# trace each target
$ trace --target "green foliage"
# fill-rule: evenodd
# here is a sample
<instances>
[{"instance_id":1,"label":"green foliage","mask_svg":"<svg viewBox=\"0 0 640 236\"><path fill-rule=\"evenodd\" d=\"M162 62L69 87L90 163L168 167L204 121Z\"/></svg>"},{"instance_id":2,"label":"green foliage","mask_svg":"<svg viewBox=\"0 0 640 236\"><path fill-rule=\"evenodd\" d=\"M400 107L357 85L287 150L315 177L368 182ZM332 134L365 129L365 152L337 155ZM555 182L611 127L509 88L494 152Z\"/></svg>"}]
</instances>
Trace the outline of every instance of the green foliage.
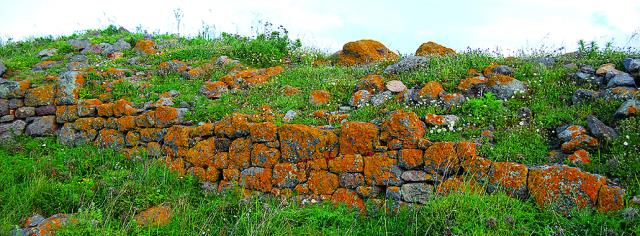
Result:
<instances>
[{"instance_id":1,"label":"green foliage","mask_svg":"<svg viewBox=\"0 0 640 236\"><path fill-rule=\"evenodd\" d=\"M538 130L531 130L524 127L503 131L494 132L495 144L485 144L481 146L479 150L481 155L495 161L509 161L527 164L530 165L542 165L547 163L546 157L550 147L546 141L548 137Z\"/></svg>"},{"instance_id":2,"label":"green foliage","mask_svg":"<svg viewBox=\"0 0 640 236\"><path fill-rule=\"evenodd\" d=\"M285 57L289 56L290 52L295 50L301 47L301 42L298 40L293 41L289 39L288 32L282 25L273 30L272 28L272 24L267 22L264 26L264 31L259 33L254 37L249 37L224 33L222 33L222 41L229 46L229 53L231 57L238 58L248 64L260 67L267 67L282 64Z\"/></svg>"}]
</instances>

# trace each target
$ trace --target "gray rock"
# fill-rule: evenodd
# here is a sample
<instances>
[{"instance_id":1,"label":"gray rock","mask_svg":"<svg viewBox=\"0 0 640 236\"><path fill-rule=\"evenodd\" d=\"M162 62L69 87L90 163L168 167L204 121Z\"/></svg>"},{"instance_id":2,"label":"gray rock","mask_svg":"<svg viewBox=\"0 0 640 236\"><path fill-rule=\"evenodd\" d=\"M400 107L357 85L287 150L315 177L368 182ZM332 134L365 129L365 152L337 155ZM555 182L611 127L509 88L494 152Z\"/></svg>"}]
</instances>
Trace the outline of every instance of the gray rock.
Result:
<instances>
[{"instance_id":1,"label":"gray rock","mask_svg":"<svg viewBox=\"0 0 640 236\"><path fill-rule=\"evenodd\" d=\"M626 101L617 109L617 110L614 116L615 118L620 119L632 116L634 116L638 115L640 102L637 101L639 100L631 99Z\"/></svg>"},{"instance_id":2,"label":"gray rock","mask_svg":"<svg viewBox=\"0 0 640 236\"><path fill-rule=\"evenodd\" d=\"M607 100L624 100L635 99L639 97L640 93L637 88L625 87L616 87L612 88L609 88L604 90L601 94L602 97Z\"/></svg>"},{"instance_id":3,"label":"gray rock","mask_svg":"<svg viewBox=\"0 0 640 236\"><path fill-rule=\"evenodd\" d=\"M131 49L131 45L122 38L118 39L113 45L113 50L116 52L121 52L126 50Z\"/></svg>"},{"instance_id":4,"label":"gray rock","mask_svg":"<svg viewBox=\"0 0 640 236\"><path fill-rule=\"evenodd\" d=\"M53 61L51 62L42 62L34 65L32 68L33 71L42 71L47 70L62 63L61 61Z\"/></svg>"},{"instance_id":5,"label":"gray rock","mask_svg":"<svg viewBox=\"0 0 640 236\"><path fill-rule=\"evenodd\" d=\"M339 176L339 180L340 186L345 188L354 189L364 184L364 177L362 174L358 173L341 173Z\"/></svg>"},{"instance_id":6,"label":"gray rock","mask_svg":"<svg viewBox=\"0 0 640 236\"><path fill-rule=\"evenodd\" d=\"M636 85L633 77L626 73L621 73L617 75L616 75L609 80L607 84L607 88L618 87L635 87Z\"/></svg>"},{"instance_id":7,"label":"gray rock","mask_svg":"<svg viewBox=\"0 0 640 236\"><path fill-rule=\"evenodd\" d=\"M0 123L10 122L11 121L15 120L15 115L11 114L7 115L5 115L0 117Z\"/></svg>"},{"instance_id":8,"label":"gray rock","mask_svg":"<svg viewBox=\"0 0 640 236\"><path fill-rule=\"evenodd\" d=\"M640 58L625 58L623 62L624 67L626 72L630 73L631 74L636 77L640 77Z\"/></svg>"},{"instance_id":9,"label":"gray rock","mask_svg":"<svg viewBox=\"0 0 640 236\"><path fill-rule=\"evenodd\" d=\"M381 105L385 102L392 99L393 97L393 95L391 91L384 91L386 92L379 93L372 96L371 101L372 105L377 106Z\"/></svg>"},{"instance_id":10,"label":"gray rock","mask_svg":"<svg viewBox=\"0 0 640 236\"><path fill-rule=\"evenodd\" d=\"M528 119L532 117L532 111L527 107L522 107L518 109L518 117L522 119Z\"/></svg>"},{"instance_id":11,"label":"gray rock","mask_svg":"<svg viewBox=\"0 0 640 236\"><path fill-rule=\"evenodd\" d=\"M491 92L493 92L496 97L500 99L508 99L516 95L516 94L525 93L527 92L527 88L524 84L524 83L516 79L514 79L504 84L497 84L490 87Z\"/></svg>"},{"instance_id":12,"label":"gray rock","mask_svg":"<svg viewBox=\"0 0 640 236\"><path fill-rule=\"evenodd\" d=\"M510 67L505 65L501 65L496 67L492 69L493 74L497 74L510 75L513 73L513 69Z\"/></svg>"},{"instance_id":13,"label":"gray rock","mask_svg":"<svg viewBox=\"0 0 640 236\"><path fill-rule=\"evenodd\" d=\"M49 105L47 106L43 106L37 107L35 108L35 112L36 116L40 116L55 115L56 109L57 108L53 105Z\"/></svg>"},{"instance_id":14,"label":"gray rock","mask_svg":"<svg viewBox=\"0 0 640 236\"><path fill-rule=\"evenodd\" d=\"M404 181L411 182L426 182L424 181L430 180L430 176L426 173L427 172L414 170L410 170L402 173L401 177Z\"/></svg>"},{"instance_id":15,"label":"gray rock","mask_svg":"<svg viewBox=\"0 0 640 236\"><path fill-rule=\"evenodd\" d=\"M595 74L596 70L591 66L589 65L585 65L580 68L580 71L588 74Z\"/></svg>"},{"instance_id":16,"label":"gray rock","mask_svg":"<svg viewBox=\"0 0 640 236\"><path fill-rule=\"evenodd\" d=\"M77 104L78 101L76 88L77 90L80 86L77 84L76 79L79 73L74 71L63 72L58 81L58 86L56 100L56 104L61 105L72 105Z\"/></svg>"},{"instance_id":17,"label":"gray rock","mask_svg":"<svg viewBox=\"0 0 640 236\"><path fill-rule=\"evenodd\" d=\"M587 130L584 127L575 125L579 128L575 130L571 130L567 128L571 127L567 125L567 126L560 127L560 128L556 130L558 134L557 137L564 142L566 142L573 139L575 133L579 133Z\"/></svg>"},{"instance_id":18,"label":"gray rock","mask_svg":"<svg viewBox=\"0 0 640 236\"><path fill-rule=\"evenodd\" d=\"M396 63L388 66L384 71L385 74L397 74L414 70L421 68L425 68L427 67L429 63L429 59L427 57L417 56L408 56L401 59Z\"/></svg>"},{"instance_id":19,"label":"gray rock","mask_svg":"<svg viewBox=\"0 0 640 236\"><path fill-rule=\"evenodd\" d=\"M226 65L230 65L234 66L241 63L237 60L234 60L228 57L229 56L222 56L218 57L215 63L217 65L221 66Z\"/></svg>"},{"instance_id":20,"label":"gray rock","mask_svg":"<svg viewBox=\"0 0 640 236\"><path fill-rule=\"evenodd\" d=\"M297 112L293 110L288 110L285 115L283 119L286 123L290 122L297 116Z\"/></svg>"},{"instance_id":21,"label":"gray rock","mask_svg":"<svg viewBox=\"0 0 640 236\"><path fill-rule=\"evenodd\" d=\"M32 122L26 127L26 135L33 136L44 136L55 135L57 128L56 119L55 121L55 116L43 116L41 117L37 117L33 118Z\"/></svg>"},{"instance_id":22,"label":"gray rock","mask_svg":"<svg viewBox=\"0 0 640 236\"><path fill-rule=\"evenodd\" d=\"M57 49L53 48L42 49L37 55L39 55L37 56L44 59L53 56L57 51Z\"/></svg>"},{"instance_id":23,"label":"gray rock","mask_svg":"<svg viewBox=\"0 0 640 236\"><path fill-rule=\"evenodd\" d=\"M0 99L0 116L8 115L9 113L10 106L9 104L9 100L5 99Z\"/></svg>"},{"instance_id":24,"label":"gray rock","mask_svg":"<svg viewBox=\"0 0 640 236\"><path fill-rule=\"evenodd\" d=\"M386 83L386 89L390 91L395 93L402 92L406 90L407 90L407 86L403 84L404 83L398 80L391 80Z\"/></svg>"},{"instance_id":25,"label":"gray rock","mask_svg":"<svg viewBox=\"0 0 640 236\"><path fill-rule=\"evenodd\" d=\"M19 120L17 120L11 123L6 123L0 124L0 141L7 141L13 139L15 136L22 135L26 126L27 125L25 121Z\"/></svg>"},{"instance_id":26,"label":"gray rock","mask_svg":"<svg viewBox=\"0 0 640 236\"><path fill-rule=\"evenodd\" d=\"M90 41L86 40L75 39L71 39L66 42L71 45L71 46L79 51L81 51L91 46L91 45Z\"/></svg>"},{"instance_id":27,"label":"gray rock","mask_svg":"<svg viewBox=\"0 0 640 236\"><path fill-rule=\"evenodd\" d=\"M577 80L578 84L590 84L597 87L601 86L603 83L603 79L602 77L580 71L573 74L573 79Z\"/></svg>"},{"instance_id":28,"label":"gray rock","mask_svg":"<svg viewBox=\"0 0 640 236\"><path fill-rule=\"evenodd\" d=\"M2 61L0 61L0 77L4 74L7 69L5 65L4 65Z\"/></svg>"},{"instance_id":29,"label":"gray rock","mask_svg":"<svg viewBox=\"0 0 640 236\"><path fill-rule=\"evenodd\" d=\"M577 89L572 96L572 104L576 104L595 100L599 95L600 94L596 91L587 89Z\"/></svg>"},{"instance_id":30,"label":"gray rock","mask_svg":"<svg viewBox=\"0 0 640 236\"><path fill-rule=\"evenodd\" d=\"M11 98L15 98L20 97L20 86L19 82L11 80L8 80L0 78L0 98L5 98L3 99Z\"/></svg>"},{"instance_id":31,"label":"gray rock","mask_svg":"<svg viewBox=\"0 0 640 236\"><path fill-rule=\"evenodd\" d=\"M537 58L535 61L538 63L543 65L547 67L552 67L556 62L555 58L549 57L545 57L541 58Z\"/></svg>"},{"instance_id":32,"label":"gray rock","mask_svg":"<svg viewBox=\"0 0 640 236\"><path fill-rule=\"evenodd\" d=\"M31 216L28 221L29 223L30 224L26 226L28 227L35 227L39 225L45 221L45 218L42 216L38 214L34 214L36 215Z\"/></svg>"},{"instance_id":33,"label":"gray rock","mask_svg":"<svg viewBox=\"0 0 640 236\"><path fill-rule=\"evenodd\" d=\"M461 94L457 93L450 93L442 96L441 97L441 104L445 107L450 108L458 106L465 102L466 100L465 96Z\"/></svg>"},{"instance_id":34,"label":"gray rock","mask_svg":"<svg viewBox=\"0 0 640 236\"><path fill-rule=\"evenodd\" d=\"M351 99L349 101L349 105L353 107L360 107L364 106L370 101L372 96L370 92L366 90L359 90L353 94Z\"/></svg>"},{"instance_id":35,"label":"gray rock","mask_svg":"<svg viewBox=\"0 0 640 236\"><path fill-rule=\"evenodd\" d=\"M17 109L16 108L15 114L16 118L21 119L33 116L35 115L35 108L33 107L22 107Z\"/></svg>"},{"instance_id":36,"label":"gray rock","mask_svg":"<svg viewBox=\"0 0 640 236\"><path fill-rule=\"evenodd\" d=\"M596 117L592 115L589 115L586 119L587 124L590 131L593 135L601 140L606 140L610 142L615 138L618 136L617 132L612 128L608 126L601 121Z\"/></svg>"},{"instance_id":37,"label":"gray rock","mask_svg":"<svg viewBox=\"0 0 640 236\"><path fill-rule=\"evenodd\" d=\"M20 107L24 106L24 104L23 99L9 99L9 109L16 109Z\"/></svg>"},{"instance_id":38,"label":"gray rock","mask_svg":"<svg viewBox=\"0 0 640 236\"><path fill-rule=\"evenodd\" d=\"M90 143L95 139L97 135L97 131L92 129L86 131L76 130L72 123L65 123L63 127L60 130L58 134L58 141L65 145L74 146Z\"/></svg>"},{"instance_id":39,"label":"gray rock","mask_svg":"<svg viewBox=\"0 0 640 236\"><path fill-rule=\"evenodd\" d=\"M433 193L433 186L425 183L408 183L401 186L402 199L407 202L424 204L428 201Z\"/></svg>"}]
</instances>

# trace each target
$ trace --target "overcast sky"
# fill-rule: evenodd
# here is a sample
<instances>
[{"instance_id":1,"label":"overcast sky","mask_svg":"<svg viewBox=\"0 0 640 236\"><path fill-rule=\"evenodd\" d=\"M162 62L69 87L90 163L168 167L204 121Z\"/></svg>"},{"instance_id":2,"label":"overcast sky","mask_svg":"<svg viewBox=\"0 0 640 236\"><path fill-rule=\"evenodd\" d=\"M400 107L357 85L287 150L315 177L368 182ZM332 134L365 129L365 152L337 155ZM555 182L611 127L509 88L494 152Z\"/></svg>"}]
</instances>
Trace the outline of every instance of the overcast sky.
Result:
<instances>
[{"instance_id":1,"label":"overcast sky","mask_svg":"<svg viewBox=\"0 0 640 236\"><path fill-rule=\"evenodd\" d=\"M461 1L447 0L429 1L425 0L393 1L359 0L319 0L315 1L293 0L268 1L264 0L209 0L158 0L150 1L128 0L75 0L71 1L35 0L0 0L0 37L19 39L35 36L68 34L79 30L104 27L110 24L120 25L132 31L138 26L151 32L176 32L175 9L181 8L184 15L180 30L182 34L195 34L202 29L203 23L215 27L216 32L251 34L251 26L257 26L259 21L268 21L276 25L284 25L290 32L291 36L302 39L305 44L331 51L337 50L346 42L364 38L376 39L389 47L404 54L413 53L421 42L434 41L460 51L468 47L493 50L497 48L505 54L519 49L556 48L564 46L568 51L575 49L578 39L602 43L613 40L618 47L640 47L640 34L630 40L633 35L640 33L640 0L521 0L473 0Z\"/></svg>"}]
</instances>

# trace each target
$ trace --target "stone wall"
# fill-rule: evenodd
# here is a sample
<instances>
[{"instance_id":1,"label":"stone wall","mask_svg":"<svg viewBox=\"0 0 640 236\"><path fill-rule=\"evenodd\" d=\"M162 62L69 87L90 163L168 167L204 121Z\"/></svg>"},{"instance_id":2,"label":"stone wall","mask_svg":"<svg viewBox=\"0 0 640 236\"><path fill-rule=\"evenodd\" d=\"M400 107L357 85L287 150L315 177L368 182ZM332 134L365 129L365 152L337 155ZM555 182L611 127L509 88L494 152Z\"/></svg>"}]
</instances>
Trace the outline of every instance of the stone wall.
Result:
<instances>
[{"instance_id":1,"label":"stone wall","mask_svg":"<svg viewBox=\"0 0 640 236\"><path fill-rule=\"evenodd\" d=\"M394 112L380 125L362 122L346 122L339 128L319 127L297 124L276 125L247 115L232 114L217 122L189 126L182 119L182 110L158 103L139 109L130 102L123 100L106 103L96 99L78 100L78 91L83 81L82 74L67 72L53 85L31 86L28 81L18 82L0 79L0 139L7 140L22 134L32 136L57 136L60 142L70 145L92 143L100 147L120 150L130 157L144 153L153 157L162 158L171 169L183 175L191 173L218 190L234 187L277 195L297 196L302 202L330 201L363 208L365 199L390 199L394 206L423 203L437 194L444 194L470 187L473 191L484 192L504 191L511 196L519 198L533 198L538 205L564 211L577 207L592 207L605 211L622 209L624 202L624 190L608 183L606 178L567 166L550 166L532 167L510 162L496 162L477 156L475 142L431 142L425 139L425 123L416 114L399 110Z\"/></svg>"}]
</instances>

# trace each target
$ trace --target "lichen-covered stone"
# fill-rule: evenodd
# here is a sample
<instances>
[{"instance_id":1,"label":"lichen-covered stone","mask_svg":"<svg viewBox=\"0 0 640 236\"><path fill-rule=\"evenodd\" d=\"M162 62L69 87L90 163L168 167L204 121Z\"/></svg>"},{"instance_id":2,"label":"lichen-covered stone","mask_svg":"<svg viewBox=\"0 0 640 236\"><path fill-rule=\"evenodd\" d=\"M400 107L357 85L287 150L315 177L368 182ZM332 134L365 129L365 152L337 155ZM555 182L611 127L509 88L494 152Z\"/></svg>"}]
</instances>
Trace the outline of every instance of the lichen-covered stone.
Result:
<instances>
[{"instance_id":1,"label":"lichen-covered stone","mask_svg":"<svg viewBox=\"0 0 640 236\"><path fill-rule=\"evenodd\" d=\"M324 90L312 90L309 96L309 103L314 106L319 106L324 105L329 103L331 95L328 91Z\"/></svg>"},{"instance_id":2,"label":"lichen-covered stone","mask_svg":"<svg viewBox=\"0 0 640 236\"><path fill-rule=\"evenodd\" d=\"M69 106L58 106L56 109L56 121L59 123L63 123L72 122L79 118L78 116L77 107L76 105L71 105Z\"/></svg>"},{"instance_id":3,"label":"lichen-covered stone","mask_svg":"<svg viewBox=\"0 0 640 236\"><path fill-rule=\"evenodd\" d=\"M529 194L540 207L548 207L565 213L577 207L579 209L588 206L593 206L597 203L598 193L601 187L606 184L604 178L600 176L584 172L576 168L565 166L541 166L543 167L530 168L527 184Z\"/></svg>"},{"instance_id":4,"label":"lichen-covered stone","mask_svg":"<svg viewBox=\"0 0 640 236\"><path fill-rule=\"evenodd\" d=\"M405 112L402 110L396 110L390 114L388 119L383 122L381 129L380 140L388 143L392 140L398 140L401 142L402 148L416 148L418 142L426 133L424 124L415 113L409 112Z\"/></svg>"},{"instance_id":5,"label":"lichen-covered stone","mask_svg":"<svg viewBox=\"0 0 640 236\"><path fill-rule=\"evenodd\" d=\"M15 110L15 114L14 114L17 119L23 119L29 117L35 116L35 108L33 107L20 107ZM6 115L8 114L8 110L7 113L1 115Z\"/></svg>"},{"instance_id":6,"label":"lichen-covered stone","mask_svg":"<svg viewBox=\"0 0 640 236\"><path fill-rule=\"evenodd\" d=\"M332 173L325 171L311 171L308 180L308 184L309 190L313 193L317 195L331 195L335 191L339 184L339 180L338 176Z\"/></svg>"},{"instance_id":7,"label":"lichen-covered stone","mask_svg":"<svg viewBox=\"0 0 640 236\"><path fill-rule=\"evenodd\" d=\"M621 210L624 206L624 202L625 190L619 187L615 186L602 186L598 192L597 209L601 212L607 212Z\"/></svg>"},{"instance_id":8,"label":"lichen-covered stone","mask_svg":"<svg viewBox=\"0 0 640 236\"><path fill-rule=\"evenodd\" d=\"M246 116L238 113L233 113L233 114L226 116L215 125L215 134L221 137L226 137L232 139L244 137L250 134L250 130L248 120Z\"/></svg>"},{"instance_id":9,"label":"lichen-covered stone","mask_svg":"<svg viewBox=\"0 0 640 236\"><path fill-rule=\"evenodd\" d=\"M399 186L402 182L401 176L402 172L397 165L397 160L390 158L384 153L376 153L372 156L364 157L364 168L363 172L365 176L366 183L369 185L385 185Z\"/></svg>"},{"instance_id":10,"label":"lichen-covered stone","mask_svg":"<svg viewBox=\"0 0 640 236\"><path fill-rule=\"evenodd\" d=\"M272 181L274 186L278 188L294 188L299 184L307 181L307 176L304 163L300 163L296 164L284 162L273 165L273 174Z\"/></svg>"},{"instance_id":11,"label":"lichen-covered stone","mask_svg":"<svg viewBox=\"0 0 640 236\"><path fill-rule=\"evenodd\" d=\"M361 90L366 90L371 94L376 94L376 93L384 91L385 87L385 85L383 82L384 78L379 75L367 75L359 80L355 88L356 91Z\"/></svg>"},{"instance_id":12,"label":"lichen-covered stone","mask_svg":"<svg viewBox=\"0 0 640 236\"><path fill-rule=\"evenodd\" d=\"M423 156L423 151L419 149L401 149L398 153L398 165L401 167L405 169L412 169L416 168L420 166L424 163Z\"/></svg>"},{"instance_id":13,"label":"lichen-covered stone","mask_svg":"<svg viewBox=\"0 0 640 236\"><path fill-rule=\"evenodd\" d=\"M167 128L163 140L164 146L170 148L174 153L178 153L180 149L189 147L189 141L190 127L184 126L172 126Z\"/></svg>"},{"instance_id":14,"label":"lichen-covered stone","mask_svg":"<svg viewBox=\"0 0 640 236\"><path fill-rule=\"evenodd\" d=\"M156 43L150 39L141 39L137 41L135 45L135 50L141 53L148 54L156 54L157 50L156 52L155 46L156 48Z\"/></svg>"},{"instance_id":15,"label":"lichen-covered stone","mask_svg":"<svg viewBox=\"0 0 640 236\"><path fill-rule=\"evenodd\" d=\"M58 141L65 145L75 146L90 143L96 138L97 132L95 129L91 129L81 130L76 129L76 125L72 123L65 123L58 133Z\"/></svg>"},{"instance_id":16,"label":"lichen-covered stone","mask_svg":"<svg viewBox=\"0 0 640 236\"><path fill-rule=\"evenodd\" d=\"M275 148L268 147L267 145L260 143L255 143L252 145L251 156L251 165L254 166L267 168L271 168L280 161L280 153L279 149Z\"/></svg>"},{"instance_id":17,"label":"lichen-covered stone","mask_svg":"<svg viewBox=\"0 0 640 236\"><path fill-rule=\"evenodd\" d=\"M418 49L416 50L415 55L418 56L430 56L437 55L441 56L448 55L455 55L455 51L453 49L445 47L434 42L430 41L420 45Z\"/></svg>"},{"instance_id":18,"label":"lichen-covered stone","mask_svg":"<svg viewBox=\"0 0 640 236\"><path fill-rule=\"evenodd\" d=\"M164 135L166 131L165 129L157 128L144 128L139 130L140 134L141 137L140 137L143 142L159 142L163 140L164 139Z\"/></svg>"},{"instance_id":19,"label":"lichen-covered stone","mask_svg":"<svg viewBox=\"0 0 640 236\"><path fill-rule=\"evenodd\" d=\"M29 80L16 81L3 79L4 78L0 78L0 98L5 99L16 98L20 98L24 97L26 90L30 88L31 84Z\"/></svg>"},{"instance_id":20,"label":"lichen-covered stone","mask_svg":"<svg viewBox=\"0 0 640 236\"><path fill-rule=\"evenodd\" d=\"M512 162L493 162L493 166L490 173L489 184L487 188L488 192L500 191L504 191L508 194L515 197L525 198L527 195L527 180L528 170L525 165Z\"/></svg>"},{"instance_id":21,"label":"lichen-covered stone","mask_svg":"<svg viewBox=\"0 0 640 236\"><path fill-rule=\"evenodd\" d=\"M113 115L116 117L126 116L130 116L135 114L137 110L133 107L133 103L125 100L123 99L119 99L114 103L113 110Z\"/></svg>"},{"instance_id":22,"label":"lichen-covered stone","mask_svg":"<svg viewBox=\"0 0 640 236\"><path fill-rule=\"evenodd\" d=\"M435 81L429 81L417 92L415 100L416 102L427 103L437 100L440 96L442 94L445 92L442 86L439 82Z\"/></svg>"},{"instance_id":23,"label":"lichen-covered stone","mask_svg":"<svg viewBox=\"0 0 640 236\"><path fill-rule=\"evenodd\" d=\"M241 169L249 167L251 158L251 150L252 144L250 139L244 138L239 138L234 140L231 144L229 148L229 167L234 168Z\"/></svg>"},{"instance_id":24,"label":"lichen-covered stone","mask_svg":"<svg viewBox=\"0 0 640 236\"><path fill-rule=\"evenodd\" d=\"M187 154L186 161L196 166L203 167L208 167L213 166L213 161L215 154L215 138L210 138L208 139L202 140L196 143L193 147L188 150Z\"/></svg>"},{"instance_id":25,"label":"lichen-covered stone","mask_svg":"<svg viewBox=\"0 0 640 236\"><path fill-rule=\"evenodd\" d=\"M100 130L97 137L95 141L96 145L97 146L101 148L107 148L116 150L120 150L125 147L124 136L124 135L116 130L110 129L103 129L101 130Z\"/></svg>"},{"instance_id":26,"label":"lichen-covered stone","mask_svg":"<svg viewBox=\"0 0 640 236\"><path fill-rule=\"evenodd\" d=\"M210 99L216 99L221 97L221 96L229 91L227 84L221 81L206 81L203 85L200 90L200 93L206 96Z\"/></svg>"},{"instance_id":27,"label":"lichen-covered stone","mask_svg":"<svg viewBox=\"0 0 640 236\"><path fill-rule=\"evenodd\" d=\"M338 59L337 63L341 65L351 66L352 65L359 65L366 64L383 60L388 60L395 61L399 56L395 53L391 51L385 46L381 43L373 40L367 39L346 43L338 54Z\"/></svg>"},{"instance_id":28,"label":"lichen-covered stone","mask_svg":"<svg viewBox=\"0 0 640 236\"><path fill-rule=\"evenodd\" d=\"M13 140L16 136L21 135L23 134L27 123L21 120L17 120L10 123L0 123L0 142L4 142L6 141Z\"/></svg>"},{"instance_id":29,"label":"lichen-covered stone","mask_svg":"<svg viewBox=\"0 0 640 236\"><path fill-rule=\"evenodd\" d=\"M84 79L82 74L78 72L74 71L69 71L67 72L63 72L57 82L57 86L55 100L55 105L73 105L77 104L78 100L78 94L80 89L80 85L84 83Z\"/></svg>"},{"instance_id":30,"label":"lichen-covered stone","mask_svg":"<svg viewBox=\"0 0 640 236\"><path fill-rule=\"evenodd\" d=\"M355 92L354 92L350 100L349 101L349 105L355 107L362 107L366 105L371 99L373 94L366 90L359 90Z\"/></svg>"},{"instance_id":31,"label":"lichen-covered stone","mask_svg":"<svg viewBox=\"0 0 640 236\"><path fill-rule=\"evenodd\" d=\"M53 85L48 85L46 86L42 86L30 89L27 90L25 94L25 101L24 99L25 106L29 106L31 107L51 105L54 104L55 88Z\"/></svg>"},{"instance_id":32,"label":"lichen-covered stone","mask_svg":"<svg viewBox=\"0 0 640 236\"><path fill-rule=\"evenodd\" d=\"M362 172L364 167L363 159L361 155L352 155L348 154L346 155L340 155L334 158L328 160L329 170L335 173L356 172Z\"/></svg>"},{"instance_id":33,"label":"lichen-covered stone","mask_svg":"<svg viewBox=\"0 0 640 236\"><path fill-rule=\"evenodd\" d=\"M161 106L156 109L153 117L156 127L168 127L178 123L179 120L178 111L176 108L167 106Z\"/></svg>"},{"instance_id":34,"label":"lichen-covered stone","mask_svg":"<svg viewBox=\"0 0 640 236\"><path fill-rule=\"evenodd\" d=\"M361 122L346 122L342 125L341 129L339 141L340 147L340 153L345 154L354 154L369 155L369 156L373 154L373 148L378 145L378 135L379 131L377 126L371 123Z\"/></svg>"},{"instance_id":35,"label":"lichen-covered stone","mask_svg":"<svg viewBox=\"0 0 640 236\"><path fill-rule=\"evenodd\" d=\"M255 190L263 192L270 192L272 187L271 178L272 172L271 174L271 169L262 168L258 167L251 167L246 169L241 172L241 177L240 182L244 187Z\"/></svg>"},{"instance_id":36,"label":"lichen-covered stone","mask_svg":"<svg viewBox=\"0 0 640 236\"><path fill-rule=\"evenodd\" d=\"M364 198L374 198L378 196L382 192L382 188L381 188L377 186L359 186L355 189L358 194Z\"/></svg>"},{"instance_id":37,"label":"lichen-covered stone","mask_svg":"<svg viewBox=\"0 0 640 236\"><path fill-rule=\"evenodd\" d=\"M321 130L321 129L305 125L297 124L287 124L278 128L281 148L281 153L283 160L296 163L312 159L326 159L334 157L337 155L338 145L338 140L336 134L329 130Z\"/></svg>"},{"instance_id":38,"label":"lichen-covered stone","mask_svg":"<svg viewBox=\"0 0 640 236\"><path fill-rule=\"evenodd\" d=\"M97 112L96 107L102 104L101 100L95 99L87 99L79 102L77 108L79 117L88 117L97 115Z\"/></svg>"},{"instance_id":39,"label":"lichen-covered stone","mask_svg":"<svg viewBox=\"0 0 640 236\"><path fill-rule=\"evenodd\" d=\"M277 140L277 126L274 124L270 122L264 122L262 123L254 123L249 125L249 131L251 139L254 142L272 142Z\"/></svg>"},{"instance_id":40,"label":"lichen-covered stone","mask_svg":"<svg viewBox=\"0 0 640 236\"><path fill-rule=\"evenodd\" d=\"M425 154L424 158L425 170L432 173L456 173L460 167L460 160L457 155L455 147L455 143L451 142L436 142L431 145L424 153Z\"/></svg>"}]
</instances>

